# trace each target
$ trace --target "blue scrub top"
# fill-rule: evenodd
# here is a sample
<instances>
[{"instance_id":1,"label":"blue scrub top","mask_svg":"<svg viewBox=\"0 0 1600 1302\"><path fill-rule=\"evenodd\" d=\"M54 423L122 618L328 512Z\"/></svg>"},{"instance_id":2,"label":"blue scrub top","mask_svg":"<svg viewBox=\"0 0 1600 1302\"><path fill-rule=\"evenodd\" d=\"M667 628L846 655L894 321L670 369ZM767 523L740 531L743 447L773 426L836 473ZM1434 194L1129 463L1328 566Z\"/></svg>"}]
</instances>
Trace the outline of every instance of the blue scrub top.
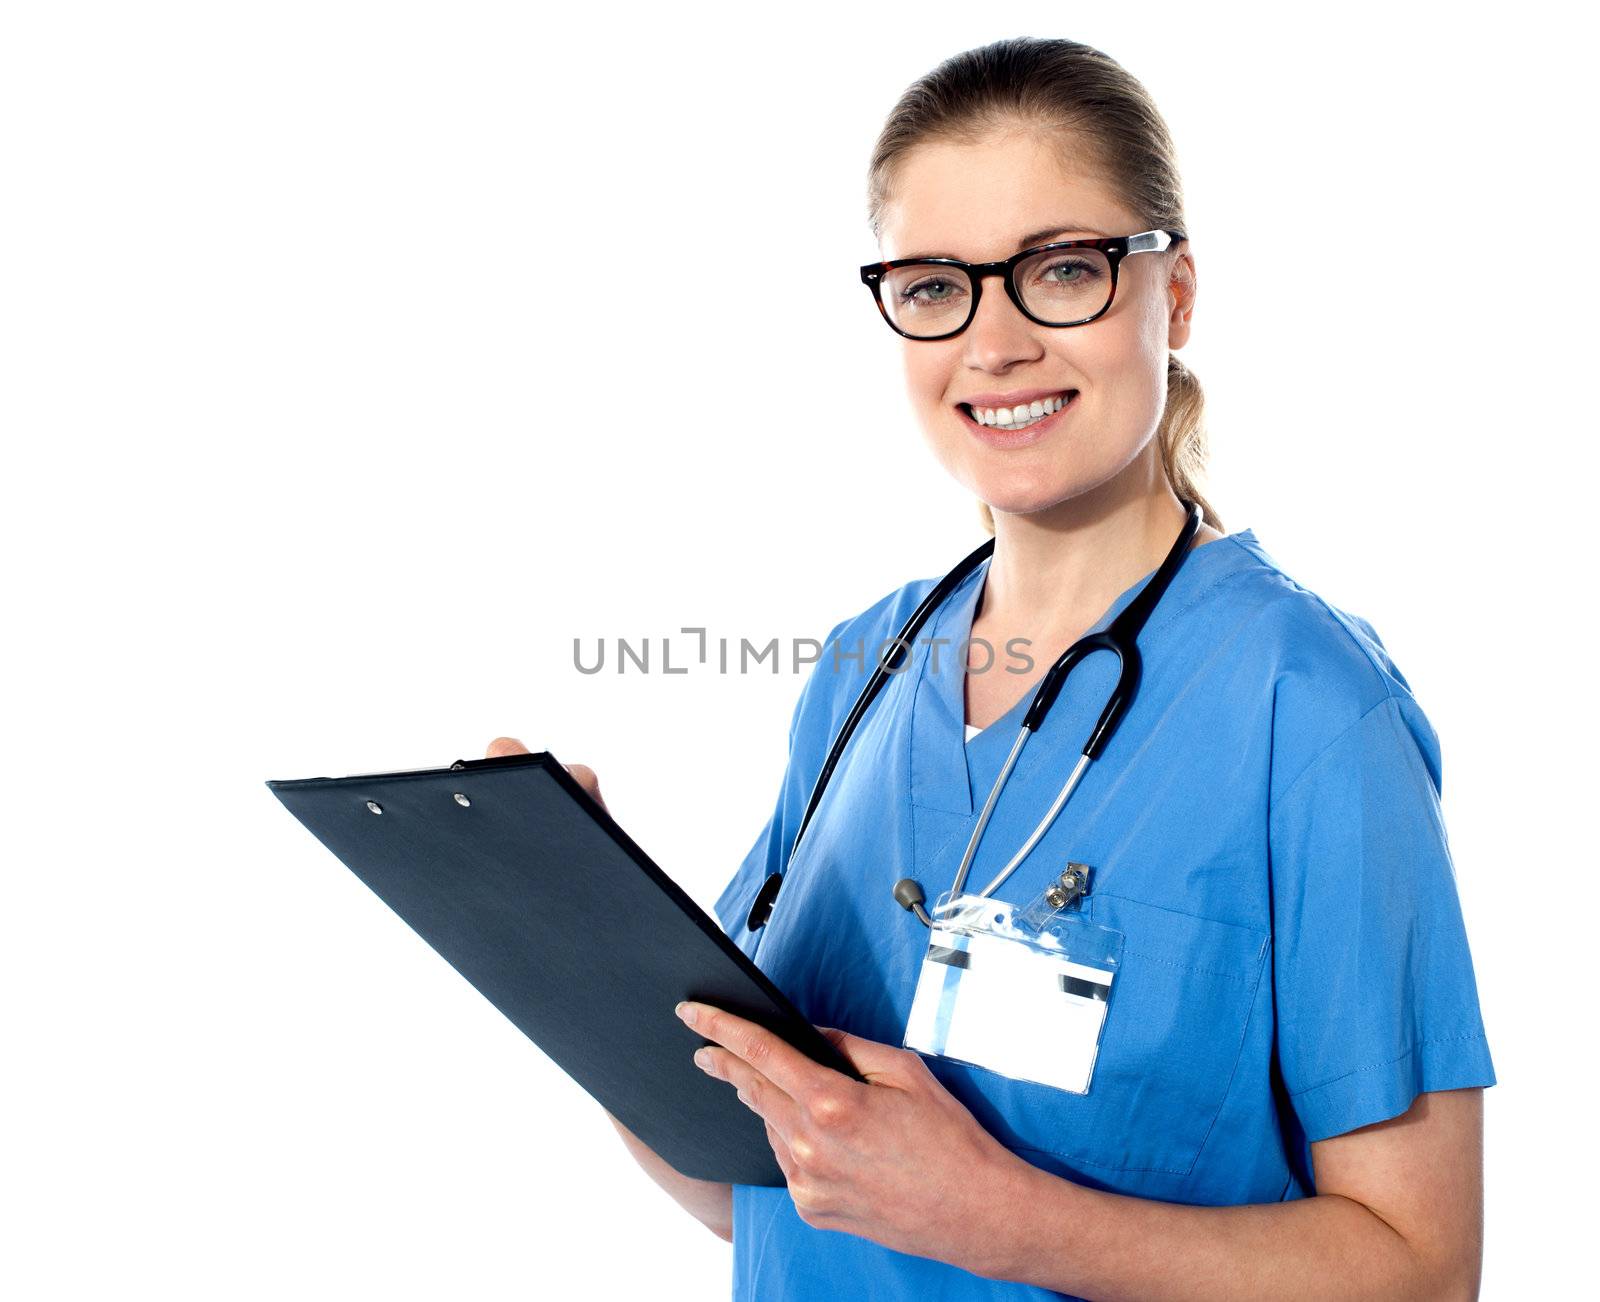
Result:
<instances>
[{"instance_id":1,"label":"blue scrub top","mask_svg":"<svg viewBox=\"0 0 1600 1302\"><path fill-rule=\"evenodd\" d=\"M1139 637L1144 677L1129 712L1042 841L995 894L1018 905L1033 898L1070 858L1093 866L1086 916L1125 933L1124 955L1088 1094L1078 1095L934 1056L930 1069L1000 1142L1032 1164L1091 1188L1204 1206L1267 1203L1315 1194L1309 1143L1406 1112L1417 1093L1495 1083L1441 810L1439 739L1369 623L1337 609L1287 576L1247 529L1194 548ZM988 563L959 586L923 629L908 665L885 686L851 740L792 864L786 863L802 811L831 742L877 657L936 579L908 583L833 629L792 716L788 765L774 814L714 906L724 929L811 1021L900 1046L929 932L891 898L896 880L913 875L932 899L950 887L975 819L1033 697L1031 686L1007 715L965 742L964 649ZM806 1226L784 1188L733 1188L735 1299L1019 1299L1063 1296L887 1249L859 1236ZM1012 773L969 872L978 890L1012 858L1070 774L1116 677L1116 657L1099 653L1082 662ZM780 867L787 877L767 926L752 934L743 923L761 882ZM1148 573L1119 597L1094 628L1105 628L1151 579ZM998 647L993 673L1014 662Z\"/></svg>"}]
</instances>

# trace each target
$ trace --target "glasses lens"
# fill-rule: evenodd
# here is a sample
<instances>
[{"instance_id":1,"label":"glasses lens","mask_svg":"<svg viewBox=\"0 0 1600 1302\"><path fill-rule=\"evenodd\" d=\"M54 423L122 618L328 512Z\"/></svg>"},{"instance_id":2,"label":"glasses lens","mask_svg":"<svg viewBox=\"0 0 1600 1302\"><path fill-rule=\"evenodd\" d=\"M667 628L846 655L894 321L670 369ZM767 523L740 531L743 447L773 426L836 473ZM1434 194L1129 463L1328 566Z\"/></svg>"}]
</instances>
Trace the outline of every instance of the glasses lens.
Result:
<instances>
[{"instance_id":1,"label":"glasses lens","mask_svg":"<svg viewBox=\"0 0 1600 1302\"><path fill-rule=\"evenodd\" d=\"M1106 307L1112 292L1111 264L1106 254L1094 248L1070 248L1041 253L1025 260L1016 267L1014 275L1019 295L1033 316L1051 324L1071 324L1093 317Z\"/></svg>"},{"instance_id":2,"label":"glasses lens","mask_svg":"<svg viewBox=\"0 0 1600 1302\"><path fill-rule=\"evenodd\" d=\"M1113 290L1110 258L1097 248L1073 248L1043 252L1026 259L1015 268L1017 290L1031 315L1050 325L1070 325L1099 316L1109 303ZM943 336L962 328L971 310L972 288L969 277L961 269L930 263L891 268L881 279L880 292L889 320L905 334L918 338Z\"/></svg>"},{"instance_id":3,"label":"glasses lens","mask_svg":"<svg viewBox=\"0 0 1600 1302\"><path fill-rule=\"evenodd\" d=\"M972 292L969 277L959 269L935 264L914 264L889 269L882 278L879 291L888 317L897 328L913 337L932 337L946 334L961 327L970 311Z\"/></svg>"}]
</instances>

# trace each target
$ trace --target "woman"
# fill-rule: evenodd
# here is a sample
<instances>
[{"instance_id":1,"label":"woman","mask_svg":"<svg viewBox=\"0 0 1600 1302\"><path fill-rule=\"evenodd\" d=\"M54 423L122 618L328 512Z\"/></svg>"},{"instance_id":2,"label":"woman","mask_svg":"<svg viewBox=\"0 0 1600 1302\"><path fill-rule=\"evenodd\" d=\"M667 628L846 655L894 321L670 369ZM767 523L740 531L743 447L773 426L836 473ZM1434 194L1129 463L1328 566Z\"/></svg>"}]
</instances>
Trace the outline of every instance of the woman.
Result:
<instances>
[{"instance_id":1,"label":"woman","mask_svg":"<svg viewBox=\"0 0 1600 1302\"><path fill-rule=\"evenodd\" d=\"M785 784L767 827L716 903L724 929L856 1065L864 1084L815 1065L749 1022L695 1003L679 1012L710 1043L696 1058L762 1116L788 1188L727 1187L684 1179L624 1132L639 1160L683 1205L735 1245L735 1296L769 1298L1473 1298L1481 1259L1481 1088L1494 1082L1438 801L1439 749L1435 735L1370 625L1332 607L1282 573L1249 530L1227 535L1195 483L1203 459L1200 386L1172 353L1188 340L1197 286L1172 147L1144 89L1105 54L1071 41L1017 39L953 57L907 91L885 126L871 165L871 216L885 262L862 272L901 339L909 393L936 457L981 500L994 551L944 602L854 734L797 852L787 861L808 795L869 663L934 584L913 581L837 626L795 709ZM994 898L1024 904L1072 861L1091 866L1084 914L1126 944L1085 1092L901 1047L930 934L891 894L902 876L945 889L1040 679L1063 648L1128 608L1181 535L1188 502L1206 516L1137 641L1145 672L1127 716L1051 827ZM1014 768L972 861L972 882L988 882L1024 842L1076 761L1118 671L1110 655L1085 660ZM1130 236L1131 246L1078 246L1012 261L1014 280L891 264L932 256L995 264L1043 244ZM751 910L765 881L785 872L767 922ZM1041 1034L1026 1020L1001 1035Z\"/></svg>"}]
</instances>

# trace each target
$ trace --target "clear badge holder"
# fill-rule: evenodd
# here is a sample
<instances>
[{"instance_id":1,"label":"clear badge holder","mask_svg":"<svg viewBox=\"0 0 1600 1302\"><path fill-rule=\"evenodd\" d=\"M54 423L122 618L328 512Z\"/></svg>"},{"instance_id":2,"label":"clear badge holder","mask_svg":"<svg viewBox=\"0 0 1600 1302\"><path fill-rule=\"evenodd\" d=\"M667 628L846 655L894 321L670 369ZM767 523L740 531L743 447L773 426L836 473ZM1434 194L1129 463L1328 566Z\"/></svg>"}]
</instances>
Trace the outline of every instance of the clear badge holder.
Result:
<instances>
[{"instance_id":1,"label":"clear badge holder","mask_svg":"<svg viewBox=\"0 0 1600 1302\"><path fill-rule=\"evenodd\" d=\"M934 905L929 947L922 964L903 1042L906 1048L1079 1094L1088 1093L1115 978L1121 969L1123 934L1084 919L1077 905L1088 885L1089 869L1071 864L1031 902L1019 909L1002 900L974 894L942 894Z\"/></svg>"}]
</instances>

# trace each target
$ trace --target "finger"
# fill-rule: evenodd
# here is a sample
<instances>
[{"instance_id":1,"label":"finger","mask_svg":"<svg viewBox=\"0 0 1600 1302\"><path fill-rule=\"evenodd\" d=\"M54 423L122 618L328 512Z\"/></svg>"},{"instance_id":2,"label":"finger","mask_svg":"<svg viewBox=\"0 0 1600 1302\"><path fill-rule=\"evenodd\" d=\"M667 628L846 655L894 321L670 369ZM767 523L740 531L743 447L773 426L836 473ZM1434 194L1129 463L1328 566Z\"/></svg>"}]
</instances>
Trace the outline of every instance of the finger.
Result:
<instances>
[{"instance_id":1,"label":"finger","mask_svg":"<svg viewBox=\"0 0 1600 1302\"><path fill-rule=\"evenodd\" d=\"M842 1074L815 1062L757 1023L702 1003L688 1001L678 1006L679 1016L701 1035L724 1047L734 1056L756 1070L798 1103L809 1108L823 1095L833 1094L856 1085Z\"/></svg>"},{"instance_id":2,"label":"finger","mask_svg":"<svg viewBox=\"0 0 1600 1302\"><path fill-rule=\"evenodd\" d=\"M767 1121L765 1128L769 1144L786 1181L793 1180L796 1164L792 1152L784 1138L771 1123Z\"/></svg>"},{"instance_id":3,"label":"finger","mask_svg":"<svg viewBox=\"0 0 1600 1302\"><path fill-rule=\"evenodd\" d=\"M908 1071L918 1078L928 1070L919 1055L905 1049L860 1037L836 1028L819 1026L818 1029L870 1084L905 1084ZM915 1070L920 1065L922 1072Z\"/></svg>"},{"instance_id":4,"label":"finger","mask_svg":"<svg viewBox=\"0 0 1600 1302\"><path fill-rule=\"evenodd\" d=\"M490 742L486 750L486 757L493 758L529 753L526 747L518 740L514 738L502 736L496 738Z\"/></svg>"},{"instance_id":5,"label":"finger","mask_svg":"<svg viewBox=\"0 0 1600 1302\"><path fill-rule=\"evenodd\" d=\"M724 1048L717 1046L706 1046L696 1051L694 1062L707 1074L733 1086L741 1102L782 1133L788 1133L798 1119L794 1100L759 1072Z\"/></svg>"},{"instance_id":6,"label":"finger","mask_svg":"<svg viewBox=\"0 0 1600 1302\"><path fill-rule=\"evenodd\" d=\"M562 765L585 791L604 808L606 808L604 799L600 791L597 776L593 770L587 766L580 764Z\"/></svg>"}]
</instances>

